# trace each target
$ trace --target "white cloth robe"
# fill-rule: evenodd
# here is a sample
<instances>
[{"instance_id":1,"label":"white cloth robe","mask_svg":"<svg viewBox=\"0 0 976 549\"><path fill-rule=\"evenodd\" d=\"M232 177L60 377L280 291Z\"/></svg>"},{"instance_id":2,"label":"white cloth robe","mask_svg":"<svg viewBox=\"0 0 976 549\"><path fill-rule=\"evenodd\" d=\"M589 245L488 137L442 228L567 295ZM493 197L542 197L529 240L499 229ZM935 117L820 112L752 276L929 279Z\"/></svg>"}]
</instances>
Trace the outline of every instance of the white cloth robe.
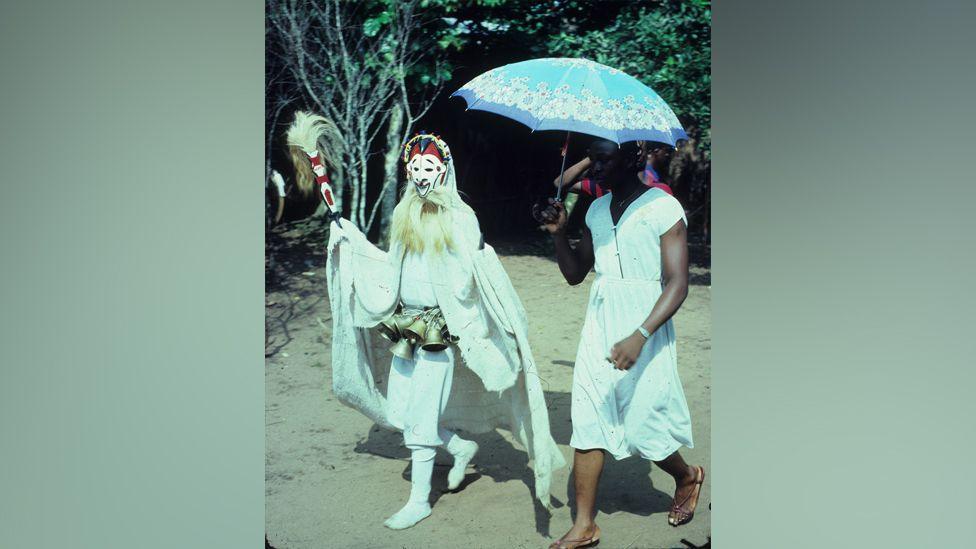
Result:
<instances>
[{"instance_id":1,"label":"white cloth robe","mask_svg":"<svg viewBox=\"0 0 976 549\"><path fill-rule=\"evenodd\" d=\"M457 336L461 359L455 369L450 399L441 420L443 426L477 434L500 428L509 429L527 452L534 471L536 497L549 508L552 471L565 465L565 460L552 437L544 394L529 344L525 311L494 250L488 244L479 250L481 235L475 215L458 209L452 210L456 250L427 256L438 302L452 335ZM383 427L394 429L386 417L386 399L376 385L373 373L389 367L385 357L373 357L370 329L391 316L397 307L404 249L394 242L389 253L376 248L349 220L341 219L341 227L331 224L327 260L328 284L333 322L332 359L334 393L341 402L355 408Z\"/></svg>"}]
</instances>

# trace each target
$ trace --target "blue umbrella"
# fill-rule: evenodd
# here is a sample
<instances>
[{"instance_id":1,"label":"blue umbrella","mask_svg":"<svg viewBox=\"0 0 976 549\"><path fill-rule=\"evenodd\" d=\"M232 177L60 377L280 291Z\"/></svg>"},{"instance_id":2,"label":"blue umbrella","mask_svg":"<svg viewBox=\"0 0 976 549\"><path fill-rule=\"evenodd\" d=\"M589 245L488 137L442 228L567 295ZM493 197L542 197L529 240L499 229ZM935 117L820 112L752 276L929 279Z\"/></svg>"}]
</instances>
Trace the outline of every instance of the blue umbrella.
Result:
<instances>
[{"instance_id":1,"label":"blue umbrella","mask_svg":"<svg viewBox=\"0 0 976 549\"><path fill-rule=\"evenodd\" d=\"M529 127L532 131L555 130L582 133L607 139L617 143L639 140L662 142L674 146L679 139L687 139L687 135L670 107L652 89L622 71L583 58L541 58L498 67L479 75L451 95L464 98L468 109L488 111L513 119ZM565 148L562 162L565 169Z\"/></svg>"}]
</instances>

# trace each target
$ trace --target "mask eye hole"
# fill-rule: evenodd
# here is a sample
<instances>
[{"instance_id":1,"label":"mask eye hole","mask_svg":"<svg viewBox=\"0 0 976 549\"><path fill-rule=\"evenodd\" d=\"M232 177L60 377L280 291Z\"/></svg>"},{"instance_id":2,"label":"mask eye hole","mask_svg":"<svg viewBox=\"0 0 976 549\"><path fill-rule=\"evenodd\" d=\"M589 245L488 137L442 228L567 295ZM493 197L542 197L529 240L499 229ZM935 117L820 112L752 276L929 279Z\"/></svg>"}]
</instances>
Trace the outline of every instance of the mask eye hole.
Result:
<instances>
[{"instance_id":1,"label":"mask eye hole","mask_svg":"<svg viewBox=\"0 0 976 549\"><path fill-rule=\"evenodd\" d=\"M434 170L431 168L426 168L425 171L427 172L431 172Z\"/></svg>"}]
</instances>

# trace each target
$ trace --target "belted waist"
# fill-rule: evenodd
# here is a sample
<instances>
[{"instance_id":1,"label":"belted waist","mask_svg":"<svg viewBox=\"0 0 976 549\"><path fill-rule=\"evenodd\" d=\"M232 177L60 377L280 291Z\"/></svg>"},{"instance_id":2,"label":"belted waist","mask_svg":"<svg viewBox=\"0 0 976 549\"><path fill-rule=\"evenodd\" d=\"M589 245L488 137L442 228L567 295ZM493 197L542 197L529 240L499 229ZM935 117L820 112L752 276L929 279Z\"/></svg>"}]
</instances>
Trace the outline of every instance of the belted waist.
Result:
<instances>
[{"instance_id":1,"label":"belted waist","mask_svg":"<svg viewBox=\"0 0 976 549\"><path fill-rule=\"evenodd\" d=\"M631 277L623 278L615 275L607 274L598 274L594 282L606 282L610 281L615 282L640 284L641 283L660 283L662 279L660 276L653 278L639 278Z\"/></svg>"},{"instance_id":2,"label":"belted waist","mask_svg":"<svg viewBox=\"0 0 976 549\"><path fill-rule=\"evenodd\" d=\"M443 350L449 345L457 342L457 338L450 333L440 307L425 307L421 308L407 307L401 303L394 314L390 318L379 324L377 328L383 336L395 344L392 350L395 355L407 359L412 359L414 348L418 346L426 351L438 351Z\"/></svg>"},{"instance_id":3,"label":"belted waist","mask_svg":"<svg viewBox=\"0 0 976 549\"><path fill-rule=\"evenodd\" d=\"M439 306L416 308L418 307L409 307L400 302L395 313L385 322L405 327L415 322L421 321L427 327L439 326L446 338L451 338L447 328L447 324L442 311Z\"/></svg>"},{"instance_id":4,"label":"belted waist","mask_svg":"<svg viewBox=\"0 0 976 549\"><path fill-rule=\"evenodd\" d=\"M417 317L438 317L443 320L443 314L439 306L427 307L408 307L401 301L398 305L395 313L390 317L392 318L401 315Z\"/></svg>"},{"instance_id":5,"label":"belted waist","mask_svg":"<svg viewBox=\"0 0 976 549\"><path fill-rule=\"evenodd\" d=\"M623 278L612 275L598 275L595 280L591 290L591 296L598 303L604 301L605 297L605 293L609 287L629 286L636 289L643 288L648 289L656 287L660 288L661 282L661 278Z\"/></svg>"}]
</instances>

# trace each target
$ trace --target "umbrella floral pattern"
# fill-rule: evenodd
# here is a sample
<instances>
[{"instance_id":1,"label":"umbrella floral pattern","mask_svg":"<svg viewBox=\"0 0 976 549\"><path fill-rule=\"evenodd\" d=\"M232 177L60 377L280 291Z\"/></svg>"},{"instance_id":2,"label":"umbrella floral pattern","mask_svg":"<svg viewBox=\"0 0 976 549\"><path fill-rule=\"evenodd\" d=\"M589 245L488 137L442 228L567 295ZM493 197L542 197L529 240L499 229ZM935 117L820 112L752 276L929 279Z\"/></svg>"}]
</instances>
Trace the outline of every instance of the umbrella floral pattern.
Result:
<instances>
[{"instance_id":1,"label":"umbrella floral pattern","mask_svg":"<svg viewBox=\"0 0 976 549\"><path fill-rule=\"evenodd\" d=\"M606 138L618 143L638 139L658 141L673 144L686 135L673 111L653 90L621 71L586 59L570 58L544 58L508 65L487 71L466 84L452 95L464 97L470 109L486 110L517 120L533 130L558 130L579 132Z\"/></svg>"}]
</instances>

